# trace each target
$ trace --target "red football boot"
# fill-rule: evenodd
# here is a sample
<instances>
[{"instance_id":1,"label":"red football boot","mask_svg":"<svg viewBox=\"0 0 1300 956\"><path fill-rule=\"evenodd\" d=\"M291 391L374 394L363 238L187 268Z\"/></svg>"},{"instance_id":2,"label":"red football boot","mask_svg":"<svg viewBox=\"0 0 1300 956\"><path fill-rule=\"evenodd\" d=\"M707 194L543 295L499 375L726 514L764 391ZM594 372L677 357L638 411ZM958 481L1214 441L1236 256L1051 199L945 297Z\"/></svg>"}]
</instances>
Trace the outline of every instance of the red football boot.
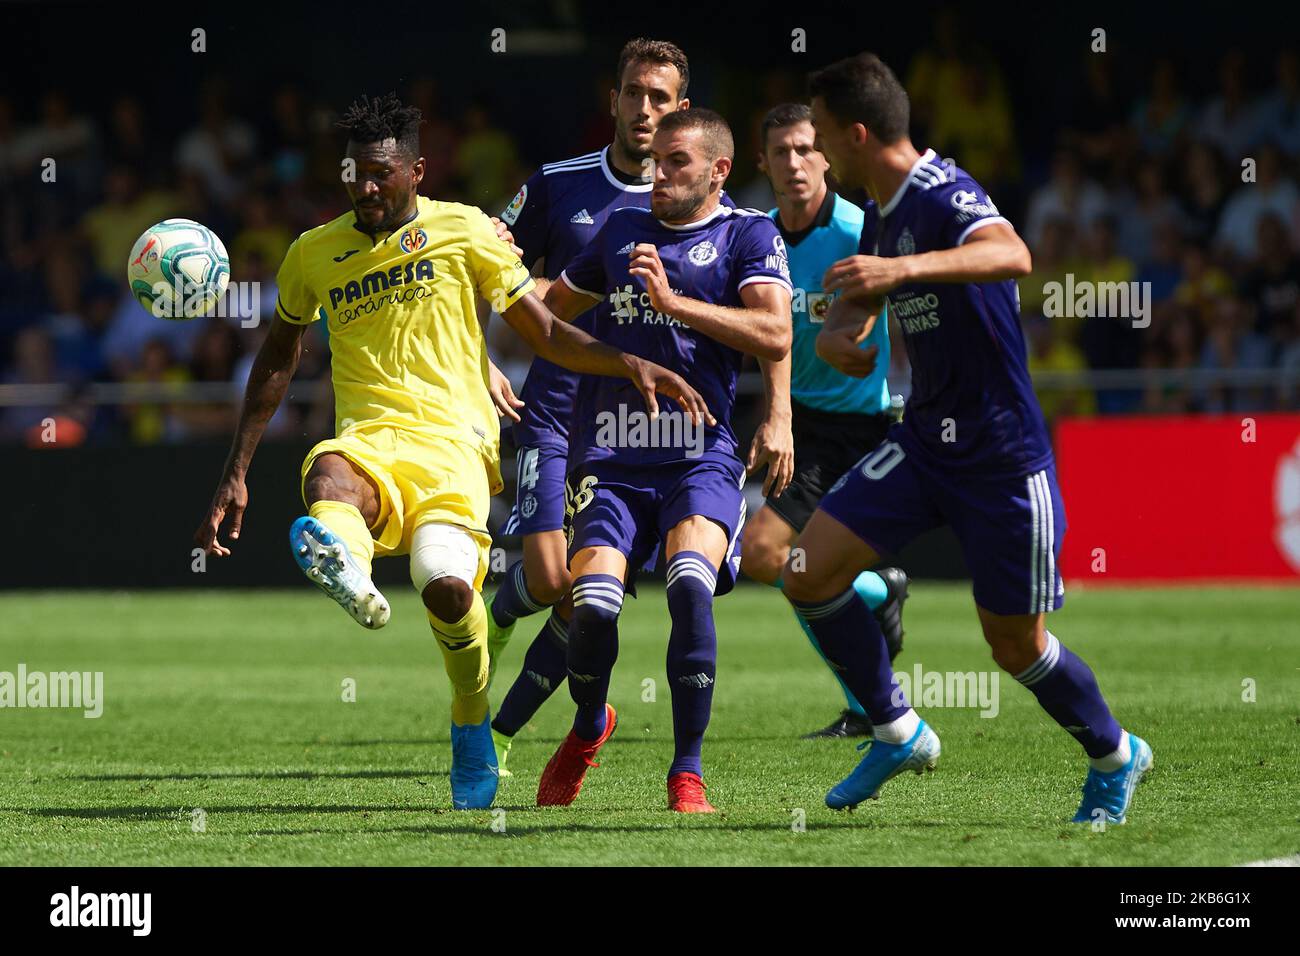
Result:
<instances>
[{"instance_id":1,"label":"red football boot","mask_svg":"<svg viewBox=\"0 0 1300 956\"><path fill-rule=\"evenodd\" d=\"M669 796L669 809L676 812L689 813L712 813L716 810L708 801L705 795L705 785L700 776L690 772L680 772L670 776L667 783Z\"/></svg>"},{"instance_id":2,"label":"red football boot","mask_svg":"<svg viewBox=\"0 0 1300 956\"><path fill-rule=\"evenodd\" d=\"M602 735L594 741L583 740L570 731L545 768L539 781L537 800L537 806L566 806L572 803L579 794L588 768L598 766L593 758L612 735L616 727L617 715L615 709L606 703L606 726Z\"/></svg>"}]
</instances>

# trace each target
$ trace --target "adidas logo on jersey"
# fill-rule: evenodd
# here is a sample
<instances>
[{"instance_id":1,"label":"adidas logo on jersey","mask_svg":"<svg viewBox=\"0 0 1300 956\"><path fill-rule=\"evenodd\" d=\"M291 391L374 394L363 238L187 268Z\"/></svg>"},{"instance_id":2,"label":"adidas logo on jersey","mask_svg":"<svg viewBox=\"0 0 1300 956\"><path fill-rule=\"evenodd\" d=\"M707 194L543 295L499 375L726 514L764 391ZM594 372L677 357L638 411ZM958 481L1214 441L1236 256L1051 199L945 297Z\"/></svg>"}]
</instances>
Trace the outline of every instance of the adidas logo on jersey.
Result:
<instances>
[{"instance_id":1,"label":"adidas logo on jersey","mask_svg":"<svg viewBox=\"0 0 1300 956\"><path fill-rule=\"evenodd\" d=\"M629 242L623 247L619 250L617 254L623 255L630 254L633 250L635 246L635 242Z\"/></svg>"},{"instance_id":2,"label":"adidas logo on jersey","mask_svg":"<svg viewBox=\"0 0 1300 956\"><path fill-rule=\"evenodd\" d=\"M590 225L594 225L594 220L585 207L570 218L570 222L575 224Z\"/></svg>"}]
</instances>

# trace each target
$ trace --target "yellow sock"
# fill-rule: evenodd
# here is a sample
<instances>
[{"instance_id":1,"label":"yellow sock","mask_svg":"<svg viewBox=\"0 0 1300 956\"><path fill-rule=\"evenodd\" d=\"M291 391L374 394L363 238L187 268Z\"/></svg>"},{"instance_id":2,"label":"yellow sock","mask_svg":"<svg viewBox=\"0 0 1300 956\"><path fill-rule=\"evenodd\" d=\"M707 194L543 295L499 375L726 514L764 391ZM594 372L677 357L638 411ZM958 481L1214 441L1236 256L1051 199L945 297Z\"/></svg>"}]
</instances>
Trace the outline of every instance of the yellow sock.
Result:
<instances>
[{"instance_id":1,"label":"yellow sock","mask_svg":"<svg viewBox=\"0 0 1300 956\"><path fill-rule=\"evenodd\" d=\"M461 620L450 624L439 619L430 612L426 612L443 656L445 668L453 688L452 719L458 725L478 725L488 715L488 693L487 610L480 593L475 590L471 609Z\"/></svg>"},{"instance_id":2,"label":"yellow sock","mask_svg":"<svg viewBox=\"0 0 1300 956\"><path fill-rule=\"evenodd\" d=\"M360 511L353 505L338 501L322 500L309 505L308 514L321 522L333 533L346 544L354 560L370 575L374 554L374 540Z\"/></svg>"}]
</instances>

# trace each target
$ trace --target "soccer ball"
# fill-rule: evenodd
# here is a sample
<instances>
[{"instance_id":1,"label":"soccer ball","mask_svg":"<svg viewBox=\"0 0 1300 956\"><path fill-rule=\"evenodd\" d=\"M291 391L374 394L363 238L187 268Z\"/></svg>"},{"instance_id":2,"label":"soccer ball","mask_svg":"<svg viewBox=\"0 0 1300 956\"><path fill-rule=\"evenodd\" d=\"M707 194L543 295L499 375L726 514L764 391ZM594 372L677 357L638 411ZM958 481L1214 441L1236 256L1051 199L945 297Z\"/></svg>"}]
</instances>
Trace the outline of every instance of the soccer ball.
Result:
<instances>
[{"instance_id":1,"label":"soccer ball","mask_svg":"<svg viewBox=\"0 0 1300 956\"><path fill-rule=\"evenodd\" d=\"M128 262L128 281L132 292L141 305L157 317L174 320L186 320L210 314L224 296L229 282L229 262L227 252L220 239L208 228L192 220L175 218L165 220L146 230L133 245Z\"/></svg>"}]
</instances>

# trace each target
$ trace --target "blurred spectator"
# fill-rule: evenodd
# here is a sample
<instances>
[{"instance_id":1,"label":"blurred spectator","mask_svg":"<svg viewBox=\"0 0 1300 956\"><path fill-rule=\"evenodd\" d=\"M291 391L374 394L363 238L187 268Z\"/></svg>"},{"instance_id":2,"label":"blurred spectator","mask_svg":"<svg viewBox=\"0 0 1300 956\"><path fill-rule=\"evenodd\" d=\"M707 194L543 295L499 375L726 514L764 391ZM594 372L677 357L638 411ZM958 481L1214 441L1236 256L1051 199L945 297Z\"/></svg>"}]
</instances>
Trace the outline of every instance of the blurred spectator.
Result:
<instances>
[{"instance_id":1,"label":"blurred spectator","mask_svg":"<svg viewBox=\"0 0 1300 956\"><path fill-rule=\"evenodd\" d=\"M1170 302L1156 308L1149 342L1142 359L1142 367L1156 371L1191 371L1199 365L1201 348L1201 332L1195 317L1191 310L1176 303ZM1156 414L1181 414L1192 410L1189 392L1181 385L1158 384L1154 379L1144 392L1142 407L1145 412Z\"/></svg>"},{"instance_id":2,"label":"blurred spectator","mask_svg":"<svg viewBox=\"0 0 1300 956\"><path fill-rule=\"evenodd\" d=\"M1079 341L1091 369L1137 368L1140 358L1140 335L1133 322L1137 319L1134 301L1129 300L1129 314L1084 317L1079 334ZM1135 280L1137 270L1133 261L1121 255L1116 248L1116 226L1113 219L1104 216L1094 224L1085 237L1083 263L1078 279L1093 283L1098 290L1098 313L1103 299L1100 288L1113 284L1127 285ZM1098 408L1103 413L1108 414L1132 410L1141 400L1138 392L1104 391L1098 397Z\"/></svg>"},{"instance_id":3,"label":"blurred spectator","mask_svg":"<svg viewBox=\"0 0 1300 956\"><path fill-rule=\"evenodd\" d=\"M198 382L233 384L235 375L240 353L239 337L235 327L219 318L204 319L201 330L194 344L188 379ZM238 421L238 405L232 401L219 401L210 403L189 403L175 407L173 413L177 421L183 424L186 435L194 438L227 436L232 432Z\"/></svg>"},{"instance_id":4,"label":"blurred spectator","mask_svg":"<svg viewBox=\"0 0 1300 956\"><path fill-rule=\"evenodd\" d=\"M166 344L170 355L189 355L201 326L199 321L170 320L157 317L141 305L130 292L123 287L123 292L118 299L107 331L102 340L103 359L116 379L124 379L142 360L146 345L153 338Z\"/></svg>"},{"instance_id":5,"label":"blurred spectator","mask_svg":"<svg viewBox=\"0 0 1300 956\"><path fill-rule=\"evenodd\" d=\"M1031 247L1041 242L1044 225L1049 219L1067 219L1082 233L1109 210L1107 196L1098 184L1085 178L1077 155L1068 149L1057 150L1053 163L1050 180L1031 195L1026 218L1025 236Z\"/></svg>"},{"instance_id":6,"label":"blurred spectator","mask_svg":"<svg viewBox=\"0 0 1300 956\"><path fill-rule=\"evenodd\" d=\"M180 438L183 432L172 405L166 403L148 402L127 405L125 409L132 441L136 444L155 444ZM126 377L127 382L160 385L178 385L190 381L188 371L174 361L171 351L164 340L156 338L149 340L144 347L139 368Z\"/></svg>"},{"instance_id":7,"label":"blurred spectator","mask_svg":"<svg viewBox=\"0 0 1300 956\"><path fill-rule=\"evenodd\" d=\"M454 124L450 122L440 100L440 92L434 78L420 77L411 84L410 102L421 110L425 121L420 130L420 150L426 161L426 169L422 192L435 198L444 198L456 173L460 136Z\"/></svg>"},{"instance_id":8,"label":"blurred spectator","mask_svg":"<svg viewBox=\"0 0 1300 956\"><path fill-rule=\"evenodd\" d=\"M1271 213L1288 226L1288 230L1295 229L1300 203L1300 193L1292 180L1282 177L1282 158L1276 147L1266 146L1259 151L1256 182L1242 183L1227 202L1215 238L1228 254L1240 262L1256 258L1260 251L1257 244L1260 218Z\"/></svg>"},{"instance_id":9,"label":"blurred spectator","mask_svg":"<svg viewBox=\"0 0 1300 956\"><path fill-rule=\"evenodd\" d=\"M952 157L993 195L999 194L999 187L1019 180L1019 154L1016 146L1010 104L1000 72L993 62L969 56L962 60L956 88L933 102L929 144L943 157Z\"/></svg>"},{"instance_id":10,"label":"blurred spectator","mask_svg":"<svg viewBox=\"0 0 1300 956\"><path fill-rule=\"evenodd\" d=\"M1244 278L1241 290L1244 297L1254 305L1256 318L1253 332L1280 345L1288 337L1294 334L1292 319L1300 299L1300 262L1294 254L1292 244L1284 225L1275 215L1266 214L1259 220L1257 245L1261 251L1260 258Z\"/></svg>"},{"instance_id":11,"label":"blurred spectator","mask_svg":"<svg viewBox=\"0 0 1300 956\"><path fill-rule=\"evenodd\" d=\"M918 143L928 141L938 104L945 99L951 99L960 88L963 70L962 55L970 52L966 39L962 34L959 16L953 6L943 6L932 17L934 36L930 44L915 55L910 64L904 83L910 99L912 123L920 135Z\"/></svg>"},{"instance_id":12,"label":"blurred spectator","mask_svg":"<svg viewBox=\"0 0 1300 956\"><path fill-rule=\"evenodd\" d=\"M1182 215L1177 203L1167 190L1163 165L1158 159L1152 157L1139 160L1136 172L1136 191L1118 196L1111 206L1119 227L1118 245L1122 254L1137 263L1144 264L1153 256L1156 231L1169 223L1176 228L1180 226Z\"/></svg>"},{"instance_id":13,"label":"blurred spectator","mask_svg":"<svg viewBox=\"0 0 1300 956\"><path fill-rule=\"evenodd\" d=\"M0 375L0 384L15 386L33 386L57 384L63 380L65 371L57 365L54 345L47 332L41 328L33 326L20 331L14 339L12 359ZM21 438L34 426L39 426L57 410L57 404L51 403L6 407L0 410L0 436L12 441Z\"/></svg>"},{"instance_id":14,"label":"blurred spectator","mask_svg":"<svg viewBox=\"0 0 1300 956\"><path fill-rule=\"evenodd\" d=\"M1265 97L1259 106L1256 133L1257 145L1270 143L1275 145L1293 160L1300 158L1300 60L1294 50L1285 50L1278 55L1275 69L1276 89Z\"/></svg>"},{"instance_id":15,"label":"blurred spectator","mask_svg":"<svg viewBox=\"0 0 1300 956\"><path fill-rule=\"evenodd\" d=\"M232 263L246 260L250 256L256 256L262 263L273 263L277 269L294 237L284 225L282 216L276 215L270 200L263 194L249 194L242 204L243 229L235 237L228 249ZM249 281L245 276L232 273L232 281Z\"/></svg>"},{"instance_id":16,"label":"blurred spectator","mask_svg":"<svg viewBox=\"0 0 1300 956\"><path fill-rule=\"evenodd\" d=\"M1062 133L1061 141L1064 146L1080 154L1089 175L1097 176L1118 162L1125 149L1127 110L1126 100L1115 84L1114 56L1088 53L1084 57L1085 89L1062 114L1069 126Z\"/></svg>"},{"instance_id":17,"label":"blurred spectator","mask_svg":"<svg viewBox=\"0 0 1300 956\"><path fill-rule=\"evenodd\" d=\"M162 220L179 215L176 197L157 191L142 191L137 173L131 167L119 165L110 169L106 177L104 202L88 211L82 220L82 231L89 243L94 263L100 275L115 280L121 280L126 273L128 255L136 240L146 229Z\"/></svg>"},{"instance_id":18,"label":"blurred spectator","mask_svg":"<svg viewBox=\"0 0 1300 956\"><path fill-rule=\"evenodd\" d=\"M1218 299L1231 293L1232 283L1228 275L1211 260L1207 246L1198 241L1188 241L1183 247L1183 278L1175 290L1175 299L1180 305L1185 307L1204 325L1208 325L1212 317L1214 305Z\"/></svg>"},{"instance_id":19,"label":"blurred spectator","mask_svg":"<svg viewBox=\"0 0 1300 956\"><path fill-rule=\"evenodd\" d=\"M1179 89L1177 73L1171 60L1163 58L1156 62L1152 75L1150 93L1139 101L1131 116L1130 123L1141 151L1150 155L1162 156L1171 153L1184 133L1189 119L1189 110Z\"/></svg>"},{"instance_id":20,"label":"blurred spectator","mask_svg":"<svg viewBox=\"0 0 1300 956\"><path fill-rule=\"evenodd\" d=\"M501 127L493 122L486 103L478 100L468 108L465 115L466 134L459 147L457 158L458 171L465 185L466 202L492 210L503 209L522 181L517 153L513 140Z\"/></svg>"},{"instance_id":21,"label":"blurred spectator","mask_svg":"<svg viewBox=\"0 0 1300 956\"><path fill-rule=\"evenodd\" d=\"M96 141L94 126L87 117L74 115L67 97L62 91L51 90L42 97L42 114L40 122L19 134L13 148L16 169L20 175L26 172L35 172L46 158L56 159L57 183L70 184L79 196L89 195L94 189L94 177L97 171L94 160Z\"/></svg>"},{"instance_id":22,"label":"blurred spectator","mask_svg":"<svg viewBox=\"0 0 1300 956\"><path fill-rule=\"evenodd\" d=\"M1047 294L1046 288L1051 283L1066 284L1068 274L1078 274L1082 268L1082 262L1072 252L1074 229L1070 221L1062 218L1053 218L1044 223L1039 242L1032 249L1032 274L1018 282L1022 315L1029 317L1041 315ZM1078 323L1068 318L1062 317L1053 320L1063 324L1056 332L1069 340L1073 340Z\"/></svg>"},{"instance_id":23,"label":"blurred spectator","mask_svg":"<svg viewBox=\"0 0 1300 956\"><path fill-rule=\"evenodd\" d=\"M1087 362L1081 350L1058 334L1050 321L1039 316L1025 321L1025 328L1029 344L1028 367L1032 376L1041 371L1056 372L1081 372L1087 369ZM1044 415L1050 426L1062 416L1090 416L1096 413L1096 397L1091 389L1041 389L1036 393Z\"/></svg>"},{"instance_id":24,"label":"blurred spectator","mask_svg":"<svg viewBox=\"0 0 1300 956\"><path fill-rule=\"evenodd\" d=\"M1201 355L1200 367L1205 370L1254 370L1268 368L1272 350L1268 341L1252 332L1249 311L1239 299L1226 296L1218 300L1213 321L1210 325ZM1259 387L1225 386L1198 389L1203 410L1211 412L1266 410L1270 404L1267 393Z\"/></svg>"},{"instance_id":25,"label":"blurred spectator","mask_svg":"<svg viewBox=\"0 0 1300 956\"><path fill-rule=\"evenodd\" d=\"M279 183L295 183L303 178L306 165L306 153L310 140L308 110L297 87L286 84L277 89L272 99L270 123L264 128L261 139L264 144L264 153L268 157L272 180Z\"/></svg>"},{"instance_id":26,"label":"blurred spectator","mask_svg":"<svg viewBox=\"0 0 1300 956\"><path fill-rule=\"evenodd\" d=\"M1224 165L1217 151L1208 144L1197 142L1187 151L1183 184L1183 202L1182 209L1188 225L1188 233L1195 238L1209 240L1215 235L1228 194Z\"/></svg>"},{"instance_id":27,"label":"blurred spectator","mask_svg":"<svg viewBox=\"0 0 1300 956\"><path fill-rule=\"evenodd\" d=\"M256 150L256 138L251 125L228 115L223 87L218 83L211 83L201 93L200 124L182 137L176 151L176 162L180 170L196 174L203 184L209 196L221 203L228 203L237 198L242 189L241 176Z\"/></svg>"},{"instance_id":28,"label":"blurred spectator","mask_svg":"<svg viewBox=\"0 0 1300 956\"><path fill-rule=\"evenodd\" d=\"M1219 67L1219 93L1203 108L1196 125L1197 136L1215 146L1230 166L1239 164L1255 137L1257 126L1257 111L1246 99L1245 58L1239 49L1226 53Z\"/></svg>"},{"instance_id":29,"label":"blurred spectator","mask_svg":"<svg viewBox=\"0 0 1300 956\"><path fill-rule=\"evenodd\" d=\"M1289 344L1283 348L1279 356L1278 365L1282 378L1278 391L1278 408L1293 410L1300 410L1300 301L1292 312L1290 323Z\"/></svg>"},{"instance_id":30,"label":"blurred spectator","mask_svg":"<svg viewBox=\"0 0 1300 956\"><path fill-rule=\"evenodd\" d=\"M130 167L142 182L156 182L163 174L158 168L160 158L157 150L153 148L147 132L143 108L139 100L132 96L121 96L114 101L109 118L109 134L105 149L105 160L110 167Z\"/></svg>"},{"instance_id":31,"label":"blurred spectator","mask_svg":"<svg viewBox=\"0 0 1300 956\"><path fill-rule=\"evenodd\" d=\"M81 258L65 252L48 257L45 266L45 277L50 308L40 324L55 346L56 364L75 380L87 381L99 378L105 370L100 345L111 315L114 292L104 281L87 283L84 277Z\"/></svg>"},{"instance_id":32,"label":"blurred spectator","mask_svg":"<svg viewBox=\"0 0 1300 956\"><path fill-rule=\"evenodd\" d=\"M1182 277L1181 252L1182 233L1177 222L1171 220L1162 222L1157 228L1152 241L1151 254L1139 268L1137 280L1151 289L1151 300L1154 305L1159 305L1173 296Z\"/></svg>"}]
</instances>

